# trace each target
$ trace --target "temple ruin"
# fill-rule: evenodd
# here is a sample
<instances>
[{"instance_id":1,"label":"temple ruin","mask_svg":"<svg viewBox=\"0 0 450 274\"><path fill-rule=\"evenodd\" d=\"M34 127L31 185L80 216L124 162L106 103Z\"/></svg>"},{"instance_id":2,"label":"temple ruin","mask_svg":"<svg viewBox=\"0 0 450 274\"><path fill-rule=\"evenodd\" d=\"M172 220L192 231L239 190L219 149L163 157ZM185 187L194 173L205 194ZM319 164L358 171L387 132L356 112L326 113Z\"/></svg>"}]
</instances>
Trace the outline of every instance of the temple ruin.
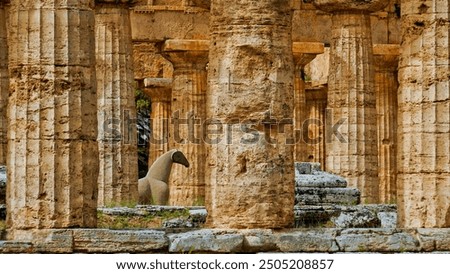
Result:
<instances>
[{"instance_id":1,"label":"temple ruin","mask_svg":"<svg viewBox=\"0 0 450 274\"><path fill-rule=\"evenodd\" d=\"M97 208L129 204L138 201L138 151L135 92L139 88L151 101L149 166L162 154L174 149L182 150L191 167L175 165L169 181L170 206L204 206L208 215L205 226L214 229L267 229L282 252L284 242L269 229L290 228L294 225L295 162L320 163L323 170L344 177L349 188L359 190L361 204L396 204L399 229L443 229L450 227L450 57L449 49L450 1L432 0L259 0L89 0L71 1L41 0L0 0L0 165L7 169L6 220L7 238L24 240L50 229L53 238L74 228L93 228L69 233L78 240L96 236ZM318 251L346 251L341 242L339 250L326 246ZM412 244L410 250L427 250L428 246ZM232 232L230 237L250 237L243 232ZM421 237L428 237L431 231L418 230ZM335 239L342 236L333 232L328 237ZM7 250L28 252L15 247ZM207 237L218 238L214 231Z\"/></svg>"}]
</instances>

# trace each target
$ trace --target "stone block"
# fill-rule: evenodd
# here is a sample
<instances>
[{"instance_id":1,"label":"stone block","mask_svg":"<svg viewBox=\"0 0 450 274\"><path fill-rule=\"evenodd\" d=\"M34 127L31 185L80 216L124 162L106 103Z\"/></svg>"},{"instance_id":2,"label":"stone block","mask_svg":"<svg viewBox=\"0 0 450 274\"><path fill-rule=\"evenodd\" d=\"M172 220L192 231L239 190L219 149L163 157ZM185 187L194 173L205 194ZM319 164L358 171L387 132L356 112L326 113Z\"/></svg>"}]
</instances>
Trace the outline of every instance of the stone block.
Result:
<instances>
[{"instance_id":1,"label":"stone block","mask_svg":"<svg viewBox=\"0 0 450 274\"><path fill-rule=\"evenodd\" d=\"M28 242L10 241L0 241L0 254L4 254L11 253L9 254L28 253L33 253L34 251L32 243Z\"/></svg>"},{"instance_id":2,"label":"stone block","mask_svg":"<svg viewBox=\"0 0 450 274\"><path fill-rule=\"evenodd\" d=\"M336 237L337 244L339 245L340 251L345 252L396 252L394 253L403 252L416 252L420 250L420 246L419 242L412 234L402 231L398 231L394 229L384 229L380 228L378 229L349 229L342 231L340 235Z\"/></svg>"},{"instance_id":3,"label":"stone block","mask_svg":"<svg viewBox=\"0 0 450 274\"><path fill-rule=\"evenodd\" d=\"M290 232L284 233L280 233L275 235L275 241L279 250L282 252L336 252L340 250L335 240L338 230L334 229L318 229L316 230L301 230Z\"/></svg>"},{"instance_id":4,"label":"stone block","mask_svg":"<svg viewBox=\"0 0 450 274\"><path fill-rule=\"evenodd\" d=\"M397 226L397 213L395 212L378 212L377 215L379 220L380 220L382 229L383 228L396 228Z\"/></svg>"},{"instance_id":5,"label":"stone block","mask_svg":"<svg viewBox=\"0 0 450 274\"><path fill-rule=\"evenodd\" d=\"M332 217L331 219L334 224L336 228L371 228L380 227L381 223L376 213L366 208L361 208L361 210L352 211L348 212L342 212L336 217Z\"/></svg>"},{"instance_id":6,"label":"stone block","mask_svg":"<svg viewBox=\"0 0 450 274\"><path fill-rule=\"evenodd\" d=\"M297 187L321 188L347 188L347 181L343 177L336 175L324 172L318 172L313 174L296 175L295 182Z\"/></svg>"},{"instance_id":7,"label":"stone block","mask_svg":"<svg viewBox=\"0 0 450 274\"><path fill-rule=\"evenodd\" d=\"M314 172L321 171L321 168L320 163L310 162L295 162L294 167L295 165L295 175L307 174L311 174Z\"/></svg>"},{"instance_id":8,"label":"stone block","mask_svg":"<svg viewBox=\"0 0 450 274\"><path fill-rule=\"evenodd\" d=\"M332 204L351 205L355 205L359 204L360 200L360 192L358 189L344 188L312 188L296 187L296 191L295 200L296 205L309 205Z\"/></svg>"},{"instance_id":9,"label":"stone block","mask_svg":"<svg viewBox=\"0 0 450 274\"><path fill-rule=\"evenodd\" d=\"M244 236L236 233L236 231L214 230L204 229L206 230L201 230L178 234L173 234L168 236L170 244L169 245L169 252L176 253L198 252L201 253L233 253L242 251L244 240Z\"/></svg>"},{"instance_id":10,"label":"stone block","mask_svg":"<svg viewBox=\"0 0 450 274\"><path fill-rule=\"evenodd\" d=\"M443 228L439 229L431 228L425 229L427 228L418 228L417 230L418 234L418 238L420 242L421 246L421 251L427 252L436 251L450 251L450 228Z\"/></svg>"},{"instance_id":11,"label":"stone block","mask_svg":"<svg viewBox=\"0 0 450 274\"><path fill-rule=\"evenodd\" d=\"M152 230L119 230L97 229L80 229L73 231L74 239L74 252L89 253L148 253L161 251L166 249L168 245L167 238L164 231Z\"/></svg>"},{"instance_id":12,"label":"stone block","mask_svg":"<svg viewBox=\"0 0 450 274\"><path fill-rule=\"evenodd\" d=\"M244 230L240 231L243 236L244 234L244 239L243 252L270 252L279 251L279 250L276 244L275 237L272 230L264 229L251 229L249 230Z\"/></svg>"},{"instance_id":13,"label":"stone block","mask_svg":"<svg viewBox=\"0 0 450 274\"><path fill-rule=\"evenodd\" d=\"M32 230L10 230L7 234L7 239L14 242L21 243L30 243L32 246L32 253L73 253L73 235L71 230L67 229L34 229ZM17 246L21 246L19 243Z\"/></svg>"}]
</instances>

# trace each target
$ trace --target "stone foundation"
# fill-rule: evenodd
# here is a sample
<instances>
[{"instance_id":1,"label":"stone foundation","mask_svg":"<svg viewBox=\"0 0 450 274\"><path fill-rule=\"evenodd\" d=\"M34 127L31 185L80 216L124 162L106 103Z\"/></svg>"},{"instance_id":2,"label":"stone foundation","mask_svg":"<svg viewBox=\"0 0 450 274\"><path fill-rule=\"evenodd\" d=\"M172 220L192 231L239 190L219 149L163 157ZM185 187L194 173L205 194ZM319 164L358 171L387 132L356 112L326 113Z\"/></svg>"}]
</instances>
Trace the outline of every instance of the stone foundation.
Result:
<instances>
[{"instance_id":1,"label":"stone foundation","mask_svg":"<svg viewBox=\"0 0 450 274\"><path fill-rule=\"evenodd\" d=\"M7 233L6 238L14 236L14 240L0 241L0 253L188 253L247 253L270 252L319 252L324 253L359 252L397 253L402 252L450 252L450 229L330 229L300 229L280 231L265 229L239 230L221 230L207 229L187 231L178 233L171 230L119 230L97 229L74 229L17 231L13 234ZM0 235L6 236L4 232L0 231Z\"/></svg>"}]
</instances>

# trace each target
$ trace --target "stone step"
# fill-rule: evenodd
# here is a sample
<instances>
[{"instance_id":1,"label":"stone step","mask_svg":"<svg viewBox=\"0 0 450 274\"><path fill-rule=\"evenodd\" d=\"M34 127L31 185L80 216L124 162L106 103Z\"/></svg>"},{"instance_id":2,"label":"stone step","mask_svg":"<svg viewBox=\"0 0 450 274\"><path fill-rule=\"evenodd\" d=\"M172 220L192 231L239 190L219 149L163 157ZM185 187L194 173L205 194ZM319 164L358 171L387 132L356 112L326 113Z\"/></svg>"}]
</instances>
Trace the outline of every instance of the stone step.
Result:
<instances>
[{"instance_id":1,"label":"stone step","mask_svg":"<svg viewBox=\"0 0 450 274\"><path fill-rule=\"evenodd\" d=\"M342 177L337 175L322 171L320 168L320 163L300 162L295 162L295 177L296 187L322 188L343 188L347 187L347 181Z\"/></svg>"},{"instance_id":2,"label":"stone step","mask_svg":"<svg viewBox=\"0 0 450 274\"><path fill-rule=\"evenodd\" d=\"M329 204L348 205L356 205L360 203L360 192L358 189L348 188L319 188L299 187L295 187L295 205L325 205Z\"/></svg>"},{"instance_id":3,"label":"stone step","mask_svg":"<svg viewBox=\"0 0 450 274\"><path fill-rule=\"evenodd\" d=\"M378 204L373 204L369 205L343 206L336 205L316 206L307 205L294 207L295 221L295 228L316 227L356 228L395 228L397 219L397 209L396 205Z\"/></svg>"}]
</instances>

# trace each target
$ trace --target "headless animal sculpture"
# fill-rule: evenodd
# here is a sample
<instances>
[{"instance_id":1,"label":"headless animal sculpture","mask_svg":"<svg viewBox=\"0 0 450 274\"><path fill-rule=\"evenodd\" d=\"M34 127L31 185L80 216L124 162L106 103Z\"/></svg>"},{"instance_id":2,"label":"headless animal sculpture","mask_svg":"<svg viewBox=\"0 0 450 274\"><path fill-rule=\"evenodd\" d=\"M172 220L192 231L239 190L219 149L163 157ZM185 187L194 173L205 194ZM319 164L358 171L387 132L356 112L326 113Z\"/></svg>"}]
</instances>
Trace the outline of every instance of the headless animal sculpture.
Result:
<instances>
[{"instance_id":1,"label":"headless animal sculpture","mask_svg":"<svg viewBox=\"0 0 450 274\"><path fill-rule=\"evenodd\" d=\"M159 157L152 165L147 173L146 177L139 179L138 183L139 201L140 204L150 204L152 203L158 205L166 205L169 197L169 193L168 180L171 172L172 164L176 163L184 165L185 167L189 167L189 162L181 151L175 149L170 151L169 151Z\"/></svg>"}]
</instances>

